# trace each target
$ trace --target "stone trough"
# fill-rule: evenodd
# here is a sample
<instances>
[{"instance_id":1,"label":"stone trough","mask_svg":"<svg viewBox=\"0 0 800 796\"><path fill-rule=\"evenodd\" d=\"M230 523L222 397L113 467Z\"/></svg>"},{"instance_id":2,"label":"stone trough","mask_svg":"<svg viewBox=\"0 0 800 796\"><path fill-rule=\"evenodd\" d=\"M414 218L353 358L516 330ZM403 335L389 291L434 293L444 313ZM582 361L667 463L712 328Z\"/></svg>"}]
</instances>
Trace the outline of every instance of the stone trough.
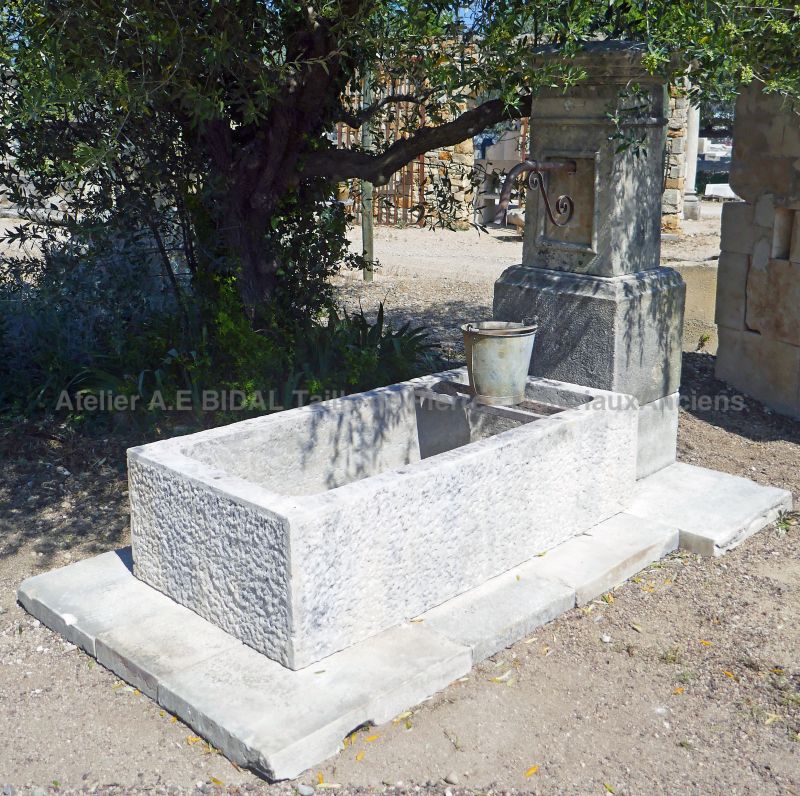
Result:
<instances>
[{"instance_id":1,"label":"stone trough","mask_svg":"<svg viewBox=\"0 0 800 796\"><path fill-rule=\"evenodd\" d=\"M417 615L581 533L622 510L632 497L635 483L637 403L621 395L530 378L525 403L515 408L485 408L470 402L465 372L458 370L129 450L132 545L136 576L260 652L293 669L302 668Z\"/></svg>"},{"instance_id":2,"label":"stone trough","mask_svg":"<svg viewBox=\"0 0 800 796\"><path fill-rule=\"evenodd\" d=\"M739 478L678 463L635 481L639 429L637 401L628 396L529 377L525 402L513 408L478 407L467 398L464 371L452 371L329 402L132 449L129 458L133 550L109 552L24 581L17 598L29 612L186 723L236 763L271 779L292 778L338 751L345 736L363 723L383 723L468 673L471 667L571 608L589 602L679 546L712 556L723 553L791 507L791 494Z\"/></svg>"}]
</instances>

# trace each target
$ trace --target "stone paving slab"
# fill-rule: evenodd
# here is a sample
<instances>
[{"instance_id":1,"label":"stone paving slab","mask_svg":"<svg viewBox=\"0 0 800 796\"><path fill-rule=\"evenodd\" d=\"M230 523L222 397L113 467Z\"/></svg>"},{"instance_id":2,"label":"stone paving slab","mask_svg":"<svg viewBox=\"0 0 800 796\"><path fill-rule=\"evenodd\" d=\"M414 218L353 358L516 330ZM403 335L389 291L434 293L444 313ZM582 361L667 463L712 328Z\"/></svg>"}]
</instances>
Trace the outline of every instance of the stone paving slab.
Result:
<instances>
[{"instance_id":1,"label":"stone paving slab","mask_svg":"<svg viewBox=\"0 0 800 796\"><path fill-rule=\"evenodd\" d=\"M400 625L303 669L292 671L245 646L226 654L217 656L166 679L159 687L159 704L178 715L231 758L271 779L292 778L339 751L343 737L364 723L382 724L469 672L472 664L470 650L420 625Z\"/></svg>"},{"instance_id":2,"label":"stone paving slab","mask_svg":"<svg viewBox=\"0 0 800 796\"><path fill-rule=\"evenodd\" d=\"M680 529L680 546L696 554L718 556L735 547L747 538L776 519L781 513L792 509L792 496L789 491L773 487L762 486L747 479L683 463L676 463L638 482L634 499L627 512L648 520L655 519Z\"/></svg>"},{"instance_id":3,"label":"stone paving slab","mask_svg":"<svg viewBox=\"0 0 800 796\"><path fill-rule=\"evenodd\" d=\"M158 685L174 673L183 671L209 658L223 653L232 654L243 645L240 641L191 611L156 592L159 611L136 622L125 622L96 636L95 651L97 661L152 699L157 699Z\"/></svg>"},{"instance_id":4,"label":"stone paving slab","mask_svg":"<svg viewBox=\"0 0 800 796\"><path fill-rule=\"evenodd\" d=\"M21 605L44 624L96 658L95 640L98 635L115 627L122 622L134 623L156 615L163 604L163 596L151 589L143 591L140 583L132 574L131 549L128 547L106 553L27 579L18 590L18 599Z\"/></svg>"},{"instance_id":5,"label":"stone paving slab","mask_svg":"<svg viewBox=\"0 0 800 796\"><path fill-rule=\"evenodd\" d=\"M561 581L545 577L530 571L530 566L522 565L488 581L484 584L460 595L421 615L426 627L436 630L451 639L467 646L472 650L473 661L478 662L509 646L538 628L575 606L575 590Z\"/></svg>"},{"instance_id":6,"label":"stone paving slab","mask_svg":"<svg viewBox=\"0 0 800 796\"><path fill-rule=\"evenodd\" d=\"M652 519L643 519L627 513L620 513L590 529L587 533L572 539L524 565L527 572L563 582L575 591L577 605L583 605L622 582L678 547L679 530Z\"/></svg>"}]
</instances>

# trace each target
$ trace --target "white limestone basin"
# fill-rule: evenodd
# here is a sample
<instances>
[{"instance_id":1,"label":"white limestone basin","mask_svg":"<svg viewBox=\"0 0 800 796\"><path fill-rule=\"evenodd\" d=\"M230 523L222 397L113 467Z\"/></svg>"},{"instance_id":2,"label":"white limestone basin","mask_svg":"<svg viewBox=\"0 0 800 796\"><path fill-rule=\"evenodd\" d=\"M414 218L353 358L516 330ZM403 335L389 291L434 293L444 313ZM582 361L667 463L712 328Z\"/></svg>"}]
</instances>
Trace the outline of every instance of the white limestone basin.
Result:
<instances>
[{"instance_id":1,"label":"white limestone basin","mask_svg":"<svg viewBox=\"0 0 800 796\"><path fill-rule=\"evenodd\" d=\"M467 378L462 369L128 450L134 572L141 579L273 659L295 670L413 617L586 530L624 509L632 497L635 479L637 403L626 396L530 377L526 393L533 409L474 407L461 396Z\"/></svg>"}]
</instances>

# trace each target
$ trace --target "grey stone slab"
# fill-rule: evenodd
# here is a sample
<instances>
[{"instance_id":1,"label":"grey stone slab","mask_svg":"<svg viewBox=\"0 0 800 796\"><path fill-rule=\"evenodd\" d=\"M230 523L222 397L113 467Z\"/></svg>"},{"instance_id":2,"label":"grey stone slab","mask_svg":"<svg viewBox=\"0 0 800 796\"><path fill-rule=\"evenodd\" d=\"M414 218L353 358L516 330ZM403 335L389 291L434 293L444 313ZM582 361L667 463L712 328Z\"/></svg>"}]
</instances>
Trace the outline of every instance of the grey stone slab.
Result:
<instances>
[{"instance_id":1,"label":"grey stone slab","mask_svg":"<svg viewBox=\"0 0 800 796\"><path fill-rule=\"evenodd\" d=\"M95 640L98 635L114 627L123 615L128 622L139 621L156 614L161 604L161 596L154 590L143 591L131 572L130 547L81 561L62 568L26 579L20 586L17 595L20 604L41 622L90 654L95 655Z\"/></svg>"},{"instance_id":2,"label":"grey stone slab","mask_svg":"<svg viewBox=\"0 0 800 796\"><path fill-rule=\"evenodd\" d=\"M575 590L577 604L582 605L621 583L651 563L678 548L678 529L652 519L645 520L627 513L621 513L599 524L585 534L570 540L529 563L529 570L545 577L560 580Z\"/></svg>"},{"instance_id":3,"label":"grey stone slab","mask_svg":"<svg viewBox=\"0 0 800 796\"><path fill-rule=\"evenodd\" d=\"M782 489L759 485L747 479L683 463L677 463L638 482L636 494L628 512L648 520L657 519L680 529L680 543L682 548L704 555L721 555L776 519L781 512L792 510L792 493Z\"/></svg>"},{"instance_id":4,"label":"grey stone slab","mask_svg":"<svg viewBox=\"0 0 800 796\"><path fill-rule=\"evenodd\" d=\"M159 603L158 613L134 622L126 622L98 635L95 641L95 654L98 662L151 698L156 699L159 683L172 673L182 671L217 654L229 652L242 645L237 639L165 596L137 582L137 591L144 593L143 589L147 588L148 599Z\"/></svg>"},{"instance_id":5,"label":"grey stone slab","mask_svg":"<svg viewBox=\"0 0 800 796\"><path fill-rule=\"evenodd\" d=\"M642 478L668 466L675 462L680 398L676 391L671 395L640 406L638 420L637 451L637 479Z\"/></svg>"},{"instance_id":6,"label":"grey stone slab","mask_svg":"<svg viewBox=\"0 0 800 796\"><path fill-rule=\"evenodd\" d=\"M576 605L574 588L555 580L530 572L529 565L525 564L488 581L484 584L454 598L422 615L425 626L440 633L453 641L472 648L473 662L480 661L507 647Z\"/></svg>"},{"instance_id":7,"label":"grey stone slab","mask_svg":"<svg viewBox=\"0 0 800 796\"><path fill-rule=\"evenodd\" d=\"M232 760L272 779L292 778L339 751L344 736L366 722L381 724L467 673L472 665L470 649L452 642L421 625L404 625L382 632L375 637L333 655L305 669L292 671L245 646L215 657L172 676L159 686L159 704L182 718Z\"/></svg>"}]
</instances>

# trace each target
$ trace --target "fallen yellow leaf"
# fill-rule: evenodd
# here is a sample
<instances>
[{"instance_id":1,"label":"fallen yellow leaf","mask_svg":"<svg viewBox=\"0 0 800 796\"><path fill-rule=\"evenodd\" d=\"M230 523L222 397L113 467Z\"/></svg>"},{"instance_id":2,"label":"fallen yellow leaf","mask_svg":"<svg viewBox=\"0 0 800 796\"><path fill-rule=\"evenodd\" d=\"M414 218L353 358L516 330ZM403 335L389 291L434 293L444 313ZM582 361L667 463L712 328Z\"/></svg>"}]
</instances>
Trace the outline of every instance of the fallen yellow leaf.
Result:
<instances>
[{"instance_id":1,"label":"fallen yellow leaf","mask_svg":"<svg viewBox=\"0 0 800 796\"><path fill-rule=\"evenodd\" d=\"M529 768L525 773L525 778L529 778L536 774L539 770L539 765L534 765Z\"/></svg>"},{"instance_id":2,"label":"fallen yellow leaf","mask_svg":"<svg viewBox=\"0 0 800 796\"><path fill-rule=\"evenodd\" d=\"M177 723L178 721L178 717L173 715L171 718L171 723Z\"/></svg>"},{"instance_id":3,"label":"fallen yellow leaf","mask_svg":"<svg viewBox=\"0 0 800 796\"><path fill-rule=\"evenodd\" d=\"M723 674L727 677L734 680L738 682L738 679L736 675L732 672L727 670L723 670Z\"/></svg>"},{"instance_id":4,"label":"fallen yellow leaf","mask_svg":"<svg viewBox=\"0 0 800 796\"><path fill-rule=\"evenodd\" d=\"M187 744L192 745L201 741L202 739L198 736L187 736L186 739Z\"/></svg>"},{"instance_id":5,"label":"fallen yellow leaf","mask_svg":"<svg viewBox=\"0 0 800 796\"><path fill-rule=\"evenodd\" d=\"M393 723L397 724L401 722L401 721L410 717L413 715L413 711L405 711L397 716L393 719Z\"/></svg>"},{"instance_id":6,"label":"fallen yellow leaf","mask_svg":"<svg viewBox=\"0 0 800 796\"><path fill-rule=\"evenodd\" d=\"M679 695L683 694L685 689L682 687L678 686L673 690L673 694L675 695Z\"/></svg>"},{"instance_id":7,"label":"fallen yellow leaf","mask_svg":"<svg viewBox=\"0 0 800 796\"><path fill-rule=\"evenodd\" d=\"M603 785L605 789L608 793L615 794L615 790L614 789L611 785L607 783L603 783Z\"/></svg>"},{"instance_id":8,"label":"fallen yellow leaf","mask_svg":"<svg viewBox=\"0 0 800 796\"><path fill-rule=\"evenodd\" d=\"M704 646L712 646L713 642L707 640L701 639L700 638L699 643Z\"/></svg>"},{"instance_id":9,"label":"fallen yellow leaf","mask_svg":"<svg viewBox=\"0 0 800 796\"><path fill-rule=\"evenodd\" d=\"M378 734L374 734L365 738L366 743L371 743L375 741L380 737Z\"/></svg>"},{"instance_id":10,"label":"fallen yellow leaf","mask_svg":"<svg viewBox=\"0 0 800 796\"><path fill-rule=\"evenodd\" d=\"M224 786L223 782L217 778L212 776L209 779L212 784L220 786Z\"/></svg>"},{"instance_id":11,"label":"fallen yellow leaf","mask_svg":"<svg viewBox=\"0 0 800 796\"><path fill-rule=\"evenodd\" d=\"M318 784L320 785L324 783L324 776L322 772L318 772L317 777Z\"/></svg>"},{"instance_id":12,"label":"fallen yellow leaf","mask_svg":"<svg viewBox=\"0 0 800 796\"><path fill-rule=\"evenodd\" d=\"M614 594L608 593L603 595L602 598L603 601L608 604L612 604L613 603L615 599L613 595Z\"/></svg>"},{"instance_id":13,"label":"fallen yellow leaf","mask_svg":"<svg viewBox=\"0 0 800 796\"><path fill-rule=\"evenodd\" d=\"M355 759L358 763L359 762L364 759L365 754L364 750L360 751L356 754Z\"/></svg>"}]
</instances>

